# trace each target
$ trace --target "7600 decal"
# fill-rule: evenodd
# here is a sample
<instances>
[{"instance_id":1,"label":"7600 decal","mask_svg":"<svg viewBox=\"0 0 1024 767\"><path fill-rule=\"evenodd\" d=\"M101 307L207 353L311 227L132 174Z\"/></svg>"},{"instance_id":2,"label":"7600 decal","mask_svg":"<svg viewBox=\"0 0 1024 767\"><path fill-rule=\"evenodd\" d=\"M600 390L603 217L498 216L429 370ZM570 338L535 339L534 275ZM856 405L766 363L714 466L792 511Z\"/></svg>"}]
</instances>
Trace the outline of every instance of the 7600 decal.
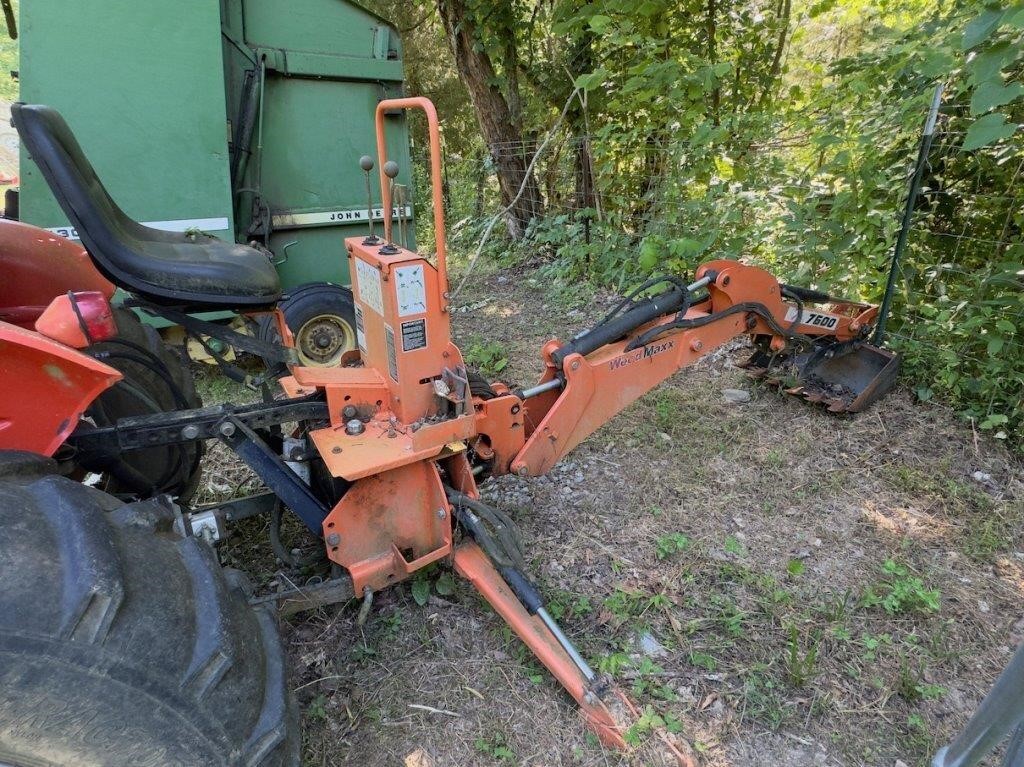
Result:
<instances>
[{"instance_id":1,"label":"7600 decal","mask_svg":"<svg viewBox=\"0 0 1024 767\"><path fill-rule=\"evenodd\" d=\"M804 310L801 314L799 320L801 324L813 326L828 330L835 329L839 321L839 317L830 314ZM797 319L797 310L794 306L787 310L786 319L787 322L792 322Z\"/></svg>"}]
</instances>

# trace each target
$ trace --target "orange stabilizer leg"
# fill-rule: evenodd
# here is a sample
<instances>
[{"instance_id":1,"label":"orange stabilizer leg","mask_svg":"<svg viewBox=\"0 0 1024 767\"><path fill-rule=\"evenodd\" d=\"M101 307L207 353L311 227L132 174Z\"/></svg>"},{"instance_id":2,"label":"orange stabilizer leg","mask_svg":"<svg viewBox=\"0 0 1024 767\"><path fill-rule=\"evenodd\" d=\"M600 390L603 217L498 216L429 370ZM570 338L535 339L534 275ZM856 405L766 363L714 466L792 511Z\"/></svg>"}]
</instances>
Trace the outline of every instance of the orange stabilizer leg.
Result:
<instances>
[{"instance_id":1,"label":"orange stabilizer leg","mask_svg":"<svg viewBox=\"0 0 1024 767\"><path fill-rule=\"evenodd\" d=\"M606 747L625 750L627 746L625 736L631 724L639 719L640 713L631 700L617 686L606 687L601 696L594 690L552 633L537 616L530 615L513 591L477 544L465 539L454 551L454 562L457 572L474 586L577 702L586 721ZM655 730L662 754L682 767L694 767L694 762L679 746L675 738L661 728Z\"/></svg>"},{"instance_id":2,"label":"orange stabilizer leg","mask_svg":"<svg viewBox=\"0 0 1024 767\"><path fill-rule=\"evenodd\" d=\"M608 708L595 693L588 689L587 681L544 624L535 616L531 616L480 548L474 542L464 541L455 549L454 560L456 571L472 584L578 703L587 722L606 746L619 749L626 748L623 730L616 722Z\"/></svg>"}]
</instances>

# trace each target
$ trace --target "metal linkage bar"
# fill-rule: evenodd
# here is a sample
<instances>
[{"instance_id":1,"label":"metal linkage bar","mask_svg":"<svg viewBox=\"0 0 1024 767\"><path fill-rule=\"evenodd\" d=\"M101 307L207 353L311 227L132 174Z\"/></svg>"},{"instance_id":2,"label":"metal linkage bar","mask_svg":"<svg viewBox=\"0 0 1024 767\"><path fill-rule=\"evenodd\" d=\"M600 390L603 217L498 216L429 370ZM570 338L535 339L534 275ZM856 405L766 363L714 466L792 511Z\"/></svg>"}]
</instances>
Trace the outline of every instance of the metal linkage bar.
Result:
<instances>
[{"instance_id":1,"label":"metal linkage bar","mask_svg":"<svg viewBox=\"0 0 1024 767\"><path fill-rule=\"evenodd\" d=\"M228 414L216 424L217 437L235 452L264 483L280 498L281 502L297 515L314 534L321 535L323 521L330 511L316 496L312 491L264 441L237 416Z\"/></svg>"},{"instance_id":2,"label":"metal linkage bar","mask_svg":"<svg viewBox=\"0 0 1024 767\"><path fill-rule=\"evenodd\" d=\"M226 417L232 416L251 429L259 429L295 421L327 420L329 415L326 403L318 393L308 398L279 401L242 406L225 405L118 419L117 425L109 427L95 427L83 424L67 441L79 451L94 452L124 451L220 437L215 427Z\"/></svg>"}]
</instances>

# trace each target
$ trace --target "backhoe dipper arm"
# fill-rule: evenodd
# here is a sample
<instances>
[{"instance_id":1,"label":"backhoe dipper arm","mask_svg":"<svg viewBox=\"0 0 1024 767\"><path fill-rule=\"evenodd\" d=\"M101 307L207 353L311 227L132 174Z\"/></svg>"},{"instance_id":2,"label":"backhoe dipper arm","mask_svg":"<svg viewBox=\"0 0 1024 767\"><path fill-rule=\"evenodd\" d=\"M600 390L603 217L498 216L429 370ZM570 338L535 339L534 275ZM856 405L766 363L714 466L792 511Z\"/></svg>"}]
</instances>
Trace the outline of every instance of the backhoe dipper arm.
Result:
<instances>
[{"instance_id":1,"label":"backhoe dipper arm","mask_svg":"<svg viewBox=\"0 0 1024 767\"><path fill-rule=\"evenodd\" d=\"M508 468L523 477L544 474L563 456L610 419L672 374L732 339L742 335L767 337L774 352L790 346L812 346L816 339L843 342L863 337L876 312L872 306L837 302L832 309L838 313L805 311L802 298L762 269L732 261L720 260L702 264L690 286L671 279L672 287L652 297L623 305L590 330L565 344L550 340L541 353L547 367L537 386L520 392L526 404L525 443ZM699 291L706 288L708 297L699 299Z\"/></svg>"}]
</instances>

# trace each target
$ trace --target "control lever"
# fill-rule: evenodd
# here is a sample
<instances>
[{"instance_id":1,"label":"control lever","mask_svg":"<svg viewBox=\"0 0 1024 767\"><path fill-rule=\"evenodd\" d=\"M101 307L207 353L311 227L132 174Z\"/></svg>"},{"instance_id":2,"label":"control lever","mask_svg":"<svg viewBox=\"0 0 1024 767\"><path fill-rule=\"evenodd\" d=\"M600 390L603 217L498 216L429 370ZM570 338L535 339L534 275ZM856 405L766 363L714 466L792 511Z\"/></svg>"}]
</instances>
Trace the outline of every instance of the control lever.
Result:
<instances>
[{"instance_id":1,"label":"control lever","mask_svg":"<svg viewBox=\"0 0 1024 767\"><path fill-rule=\"evenodd\" d=\"M364 245L376 245L379 241L374 230L372 192L370 178L370 172L374 167L374 161L369 155L363 155L359 161L359 166L365 173L368 208L369 233L367 238L363 242Z\"/></svg>"},{"instance_id":2,"label":"control lever","mask_svg":"<svg viewBox=\"0 0 1024 767\"><path fill-rule=\"evenodd\" d=\"M394 161L390 161L385 162L382 169L385 176L390 180L388 198L389 202L388 209L384 213L387 218L386 235L388 241L382 248L380 253L386 255L394 255L399 252L392 240L393 214L395 179L399 172L399 165Z\"/></svg>"}]
</instances>

